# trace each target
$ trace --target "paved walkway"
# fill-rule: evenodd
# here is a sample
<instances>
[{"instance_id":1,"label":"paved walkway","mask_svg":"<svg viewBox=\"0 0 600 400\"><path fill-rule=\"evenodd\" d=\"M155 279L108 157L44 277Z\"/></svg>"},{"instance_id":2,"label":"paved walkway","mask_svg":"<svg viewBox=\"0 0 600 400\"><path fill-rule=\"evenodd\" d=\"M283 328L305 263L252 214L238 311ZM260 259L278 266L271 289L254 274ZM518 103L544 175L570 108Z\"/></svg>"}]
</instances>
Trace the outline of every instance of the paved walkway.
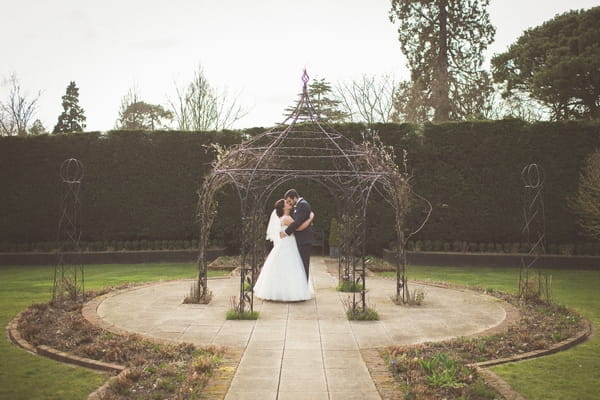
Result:
<instances>
[{"instance_id":1,"label":"paved walkway","mask_svg":"<svg viewBox=\"0 0 600 400\"><path fill-rule=\"evenodd\" d=\"M494 298L473 292L409 283L411 290L419 288L425 292L424 305L416 307L395 306L389 299L395 292L395 280L367 277L368 302L380 315L380 321L356 322L347 320L343 303L349 294L336 292L337 277L327 273L323 257L313 257L311 261L311 273L316 295L311 301L293 303L264 302L255 298L255 310L261 312L257 321L227 321L224 316L231 307L231 297L239 295L239 277L209 279L209 286L214 298L209 305L181 304L193 282L189 280L159 283L124 291L103 300L96 309L101 325L161 339L190 342L199 345L213 344L242 349L243 354L226 396L225 400L350 399L381 399L359 350L383 347L392 344L411 344L472 335L497 326L506 319L505 303Z\"/></svg>"}]
</instances>

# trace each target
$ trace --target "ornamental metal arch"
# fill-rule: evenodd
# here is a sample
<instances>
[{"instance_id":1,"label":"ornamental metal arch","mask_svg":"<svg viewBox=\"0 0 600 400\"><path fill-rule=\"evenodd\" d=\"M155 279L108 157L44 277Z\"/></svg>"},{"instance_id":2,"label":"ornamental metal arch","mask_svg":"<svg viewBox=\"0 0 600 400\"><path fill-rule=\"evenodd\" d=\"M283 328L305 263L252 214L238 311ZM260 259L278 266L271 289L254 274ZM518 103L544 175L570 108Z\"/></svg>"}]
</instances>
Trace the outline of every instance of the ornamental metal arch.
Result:
<instances>
[{"instance_id":1,"label":"ornamental metal arch","mask_svg":"<svg viewBox=\"0 0 600 400\"><path fill-rule=\"evenodd\" d=\"M301 179L315 181L324 186L336 201L339 218L341 243L338 261L341 279L354 281L362 290L353 294L352 308L366 310L365 245L367 204L373 190L381 191L395 212L397 241L397 297L405 299L407 295L405 264L403 222L410 200L409 176L396 165L393 153L380 142L376 134L368 132L363 143L357 144L334 130L319 118L319 113L311 103L307 85L310 78L304 70L302 92L295 108L284 121L271 129L227 150L217 148L217 155L211 172L206 175L199 191L197 215L200 226L198 265L198 277L192 289L191 301L208 302L211 296L207 283L208 264L206 257L210 231L217 209L215 195L227 185L233 185L239 198L241 211L240 288L238 312L253 311L253 285L266 254L265 228L269 212L265 208L271 195L284 184Z\"/></svg>"}]
</instances>

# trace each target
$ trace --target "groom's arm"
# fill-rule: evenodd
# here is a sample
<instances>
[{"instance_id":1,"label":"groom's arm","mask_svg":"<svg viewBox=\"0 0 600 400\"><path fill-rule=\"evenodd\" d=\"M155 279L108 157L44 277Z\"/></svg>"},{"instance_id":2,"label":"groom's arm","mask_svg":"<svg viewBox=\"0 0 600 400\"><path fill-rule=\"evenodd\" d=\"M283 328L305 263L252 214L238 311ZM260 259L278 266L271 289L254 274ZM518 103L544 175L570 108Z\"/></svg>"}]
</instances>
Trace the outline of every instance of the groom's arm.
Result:
<instances>
[{"instance_id":1,"label":"groom's arm","mask_svg":"<svg viewBox=\"0 0 600 400\"><path fill-rule=\"evenodd\" d=\"M309 219L311 210L309 205L305 200L298 205L296 212L296 217L292 223L285 229L285 234L290 235L295 232L300 225L304 222Z\"/></svg>"}]
</instances>

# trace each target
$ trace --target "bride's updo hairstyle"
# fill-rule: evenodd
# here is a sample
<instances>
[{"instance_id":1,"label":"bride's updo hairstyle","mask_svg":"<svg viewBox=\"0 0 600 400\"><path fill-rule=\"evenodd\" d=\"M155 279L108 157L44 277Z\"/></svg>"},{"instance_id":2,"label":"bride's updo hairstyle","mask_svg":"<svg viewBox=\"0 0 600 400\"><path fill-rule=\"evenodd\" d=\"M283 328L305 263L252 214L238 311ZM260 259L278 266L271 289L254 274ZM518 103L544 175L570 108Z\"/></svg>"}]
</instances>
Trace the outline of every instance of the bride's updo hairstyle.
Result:
<instances>
[{"instance_id":1,"label":"bride's updo hairstyle","mask_svg":"<svg viewBox=\"0 0 600 400\"><path fill-rule=\"evenodd\" d=\"M283 216L284 212L285 201L284 199L280 199L275 202L274 207L276 211L277 216L279 217Z\"/></svg>"}]
</instances>

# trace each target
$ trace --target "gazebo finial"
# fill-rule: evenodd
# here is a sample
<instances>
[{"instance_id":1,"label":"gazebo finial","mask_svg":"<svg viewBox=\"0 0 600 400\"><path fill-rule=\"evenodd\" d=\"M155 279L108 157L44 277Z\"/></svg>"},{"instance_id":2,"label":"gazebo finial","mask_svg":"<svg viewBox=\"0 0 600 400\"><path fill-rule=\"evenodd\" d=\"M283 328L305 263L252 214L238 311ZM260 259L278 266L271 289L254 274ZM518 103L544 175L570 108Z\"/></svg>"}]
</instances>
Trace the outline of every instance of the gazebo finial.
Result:
<instances>
[{"instance_id":1,"label":"gazebo finial","mask_svg":"<svg viewBox=\"0 0 600 400\"><path fill-rule=\"evenodd\" d=\"M307 84L309 80L310 79L308 73L307 75L306 67L303 71L302 79L303 83L303 93L306 94L308 90L307 85Z\"/></svg>"}]
</instances>

